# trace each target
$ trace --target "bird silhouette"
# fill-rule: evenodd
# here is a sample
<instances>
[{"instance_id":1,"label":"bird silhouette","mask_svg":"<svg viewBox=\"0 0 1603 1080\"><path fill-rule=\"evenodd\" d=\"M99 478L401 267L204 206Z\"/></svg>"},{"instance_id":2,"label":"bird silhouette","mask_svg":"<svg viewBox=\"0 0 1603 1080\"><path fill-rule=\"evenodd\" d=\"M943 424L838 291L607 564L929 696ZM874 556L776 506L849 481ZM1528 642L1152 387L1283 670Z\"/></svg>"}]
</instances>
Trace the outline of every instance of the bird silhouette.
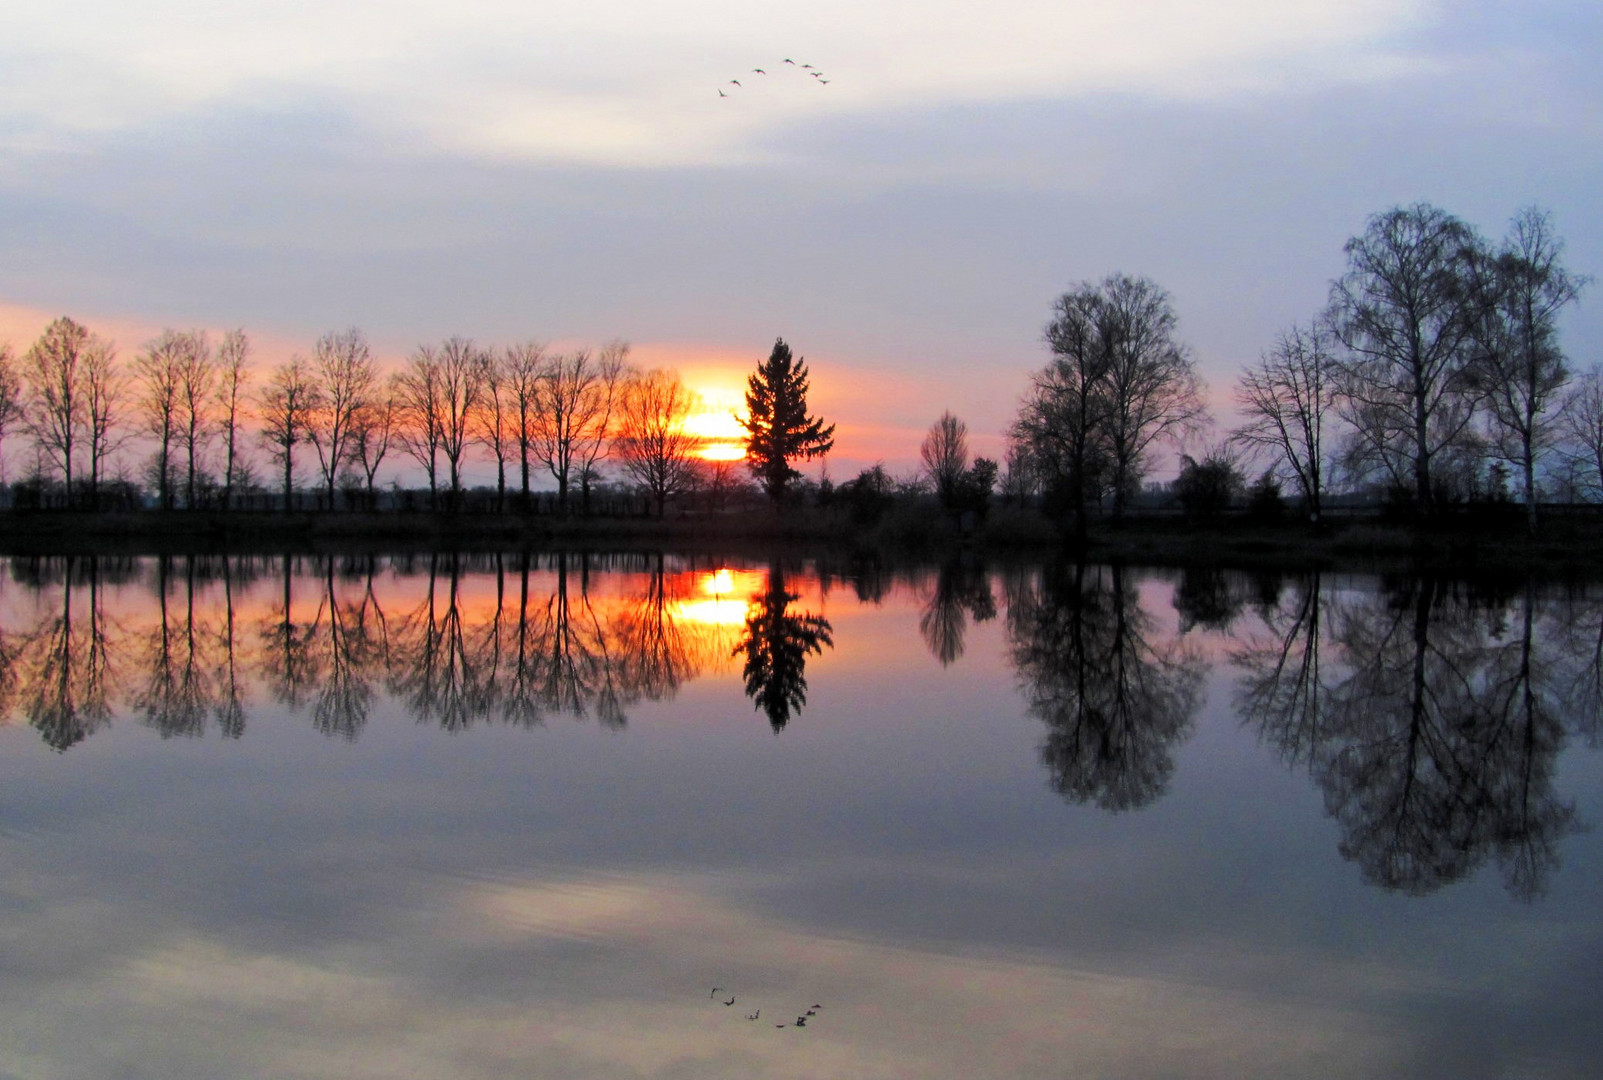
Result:
<instances>
[{"instance_id":1,"label":"bird silhouette","mask_svg":"<svg viewBox=\"0 0 1603 1080\"><path fill-rule=\"evenodd\" d=\"M799 65L804 69L812 69L814 65L808 64Z\"/></svg>"},{"instance_id":2,"label":"bird silhouette","mask_svg":"<svg viewBox=\"0 0 1603 1080\"><path fill-rule=\"evenodd\" d=\"M736 999L732 993L729 998L722 1003L726 1006L732 1006Z\"/></svg>"},{"instance_id":3,"label":"bird silhouette","mask_svg":"<svg viewBox=\"0 0 1603 1080\"><path fill-rule=\"evenodd\" d=\"M795 1022L795 1026L801 1027L806 1025L806 1016L802 1016L797 1018Z\"/></svg>"},{"instance_id":4,"label":"bird silhouette","mask_svg":"<svg viewBox=\"0 0 1603 1080\"><path fill-rule=\"evenodd\" d=\"M737 87L743 85L739 81L735 79L731 79L730 82Z\"/></svg>"},{"instance_id":5,"label":"bird silhouette","mask_svg":"<svg viewBox=\"0 0 1603 1080\"><path fill-rule=\"evenodd\" d=\"M760 1016L760 1008L751 1014L749 1014L745 1017L750 1021L756 1021Z\"/></svg>"},{"instance_id":6,"label":"bird silhouette","mask_svg":"<svg viewBox=\"0 0 1603 1080\"><path fill-rule=\"evenodd\" d=\"M765 70L759 68L757 69L752 69L753 73L766 74Z\"/></svg>"},{"instance_id":7,"label":"bird silhouette","mask_svg":"<svg viewBox=\"0 0 1603 1080\"><path fill-rule=\"evenodd\" d=\"M823 79L821 78L819 81L820 85L827 85L831 80Z\"/></svg>"},{"instance_id":8,"label":"bird silhouette","mask_svg":"<svg viewBox=\"0 0 1603 1080\"><path fill-rule=\"evenodd\" d=\"M720 88L718 90L718 96L721 98L727 98L728 95Z\"/></svg>"},{"instance_id":9,"label":"bird silhouette","mask_svg":"<svg viewBox=\"0 0 1603 1080\"><path fill-rule=\"evenodd\" d=\"M722 988L714 986L711 991L709 995L710 998L716 997L721 991L722 993Z\"/></svg>"},{"instance_id":10,"label":"bird silhouette","mask_svg":"<svg viewBox=\"0 0 1603 1080\"><path fill-rule=\"evenodd\" d=\"M791 59L787 58L782 63L790 64L795 67L795 62Z\"/></svg>"}]
</instances>

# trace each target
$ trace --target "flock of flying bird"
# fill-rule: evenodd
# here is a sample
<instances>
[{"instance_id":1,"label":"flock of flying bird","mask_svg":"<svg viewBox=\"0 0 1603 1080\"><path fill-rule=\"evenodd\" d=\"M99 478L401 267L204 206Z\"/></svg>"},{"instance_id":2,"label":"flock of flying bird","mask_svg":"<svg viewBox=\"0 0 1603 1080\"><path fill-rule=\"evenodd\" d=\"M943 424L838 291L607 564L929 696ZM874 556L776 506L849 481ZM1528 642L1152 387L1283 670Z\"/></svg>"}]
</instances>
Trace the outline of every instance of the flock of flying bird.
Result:
<instances>
[{"instance_id":1,"label":"flock of flying bird","mask_svg":"<svg viewBox=\"0 0 1603 1080\"><path fill-rule=\"evenodd\" d=\"M785 65L789 65L800 71L805 71L818 81L819 85L827 85L831 80L823 77L823 72L812 65L807 63L799 64L787 57L781 63ZM764 68L753 68L752 73L764 76L768 74ZM717 91L720 98L726 98L731 96L720 86ZM732 79L728 82L736 87L742 87L742 83L737 79Z\"/></svg>"},{"instance_id":2,"label":"flock of flying bird","mask_svg":"<svg viewBox=\"0 0 1603 1080\"><path fill-rule=\"evenodd\" d=\"M806 1009L804 1013L796 1018L793 1024L786 1022L775 1023L774 1028L784 1028L790 1026L799 1027L805 1027L809 1018L815 1017L822 1006L816 1003ZM733 1006L737 996L732 992L726 991L722 988L714 986L711 991L709 998L720 1000L725 1006ZM758 1008L749 1014L745 1014L745 1020L754 1022L760 1019L761 1008ZM720 998L719 994L730 993L727 999Z\"/></svg>"}]
</instances>

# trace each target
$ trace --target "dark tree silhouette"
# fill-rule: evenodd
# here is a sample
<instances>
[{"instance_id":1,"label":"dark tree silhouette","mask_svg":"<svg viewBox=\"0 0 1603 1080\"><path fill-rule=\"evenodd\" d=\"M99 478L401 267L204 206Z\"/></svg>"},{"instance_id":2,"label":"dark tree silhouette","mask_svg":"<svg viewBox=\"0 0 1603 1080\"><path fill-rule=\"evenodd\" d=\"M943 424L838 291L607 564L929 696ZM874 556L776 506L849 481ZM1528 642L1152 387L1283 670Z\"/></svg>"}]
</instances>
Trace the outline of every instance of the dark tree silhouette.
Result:
<instances>
[{"instance_id":1,"label":"dark tree silhouette","mask_svg":"<svg viewBox=\"0 0 1603 1080\"><path fill-rule=\"evenodd\" d=\"M1272 638L1235 656L1246 672L1239 694L1243 715L1290 764L1305 765L1324 793L1326 808L1341 825L1340 850L1373 884L1419 896L1463 878L1495 854L1511 892L1525 899L1542 893L1562 838L1576 827L1574 809L1552 790L1554 763L1565 734L1559 688L1536 634L1535 593L1526 590L1511 629L1499 608L1476 604L1435 578L1400 581L1389 595L1363 597L1332 610L1316 577L1307 582L1288 612L1272 620ZM1340 664L1322 660L1327 633L1339 647Z\"/></svg>"},{"instance_id":2,"label":"dark tree silhouette","mask_svg":"<svg viewBox=\"0 0 1603 1080\"><path fill-rule=\"evenodd\" d=\"M1144 473L1148 453L1156 442L1192 426L1205 416L1199 381L1186 348L1176 340L1177 319L1167 292L1148 278L1115 273L1098 283L1084 282L1058 300L1045 336L1055 359L1033 379L1012 435L1021 462L1042 481L1058 507L1075 514L1077 532L1083 535L1086 506L1111 491L1114 520L1121 520L1127 499Z\"/></svg>"},{"instance_id":3,"label":"dark tree silhouette","mask_svg":"<svg viewBox=\"0 0 1603 1080\"><path fill-rule=\"evenodd\" d=\"M1411 491L1418 507L1430 507L1435 494L1434 463L1468 434L1477 395L1470 373L1475 305L1465 272L1481 242L1469 226L1438 208L1421 203L1371 216L1364 233L1347 241L1348 272L1331 286L1330 323L1346 351L1339 361L1344 417L1354 428L1354 442L1347 455L1351 471L1382 474L1397 488Z\"/></svg>"},{"instance_id":4,"label":"dark tree silhouette","mask_svg":"<svg viewBox=\"0 0 1603 1080\"><path fill-rule=\"evenodd\" d=\"M1230 655L1232 660L1243 672L1237 695L1237 710L1244 723L1257 729L1261 738L1274 747L1288 764L1311 767L1316 749L1329 737L1328 716L1331 707L1329 677L1325 669L1324 642L1328 634L1323 575L1314 571L1302 580L1289 607L1274 606L1264 613L1268 639L1250 638Z\"/></svg>"},{"instance_id":5,"label":"dark tree silhouette","mask_svg":"<svg viewBox=\"0 0 1603 1080\"><path fill-rule=\"evenodd\" d=\"M934 589L921 615L919 625L920 633L931 653L944 668L962 657L964 651L968 617L982 623L996 616L996 606L988 575L982 567L965 565L960 560L946 563L938 570Z\"/></svg>"},{"instance_id":6,"label":"dark tree silhouette","mask_svg":"<svg viewBox=\"0 0 1603 1080\"><path fill-rule=\"evenodd\" d=\"M118 683L105 617L100 600L100 560L92 556L85 559L69 558L65 561L60 615L46 620L23 646L18 692L25 717L52 749L64 752L110 721ZM90 595L86 616L75 616L73 597L75 584L86 584Z\"/></svg>"},{"instance_id":7,"label":"dark tree silhouette","mask_svg":"<svg viewBox=\"0 0 1603 1080\"><path fill-rule=\"evenodd\" d=\"M809 460L827 453L833 446L834 424L825 425L821 418L808 415L809 372L802 358L792 359L791 348L778 338L769 357L748 379L746 398L748 416L740 421L747 432L747 465L773 503L782 504L791 482L801 476L790 464L794 459Z\"/></svg>"},{"instance_id":8,"label":"dark tree silhouette","mask_svg":"<svg viewBox=\"0 0 1603 1080\"><path fill-rule=\"evenodd\" d=\"M1088 568L1082 565L1046 569L1039 582L1017 586L1010 598L1008 622L1013 662L1023 682L1029 712L1046 723L1049 731L1040 751L1054 790L1075 803L1094 802L1104 809L1116 811L1143 807L1163 793L1174 767L1173 750L1189 733L1200 701L1204 668L1200 660L1175 646L1154 643L1150 616L1141 607L1122 567Z\"/></svg>"},{"instance_id":9,"label":"dark tree silhouette","mask_svg":"<svg viewBox=\"0 0 1603 1080\"><path fill-rule=\"evenodd\" d=\"M775 733L783 730L792 714L800 711L806 702L805 659L833 646L832 627L823 616L790 613L789 605L800 597L786 591L782 570L777 562L770 566L766 591L748 612L744 634L733 655L744 655L743 675L747 695L768 717Z\"/></svg>"}]
</instances>

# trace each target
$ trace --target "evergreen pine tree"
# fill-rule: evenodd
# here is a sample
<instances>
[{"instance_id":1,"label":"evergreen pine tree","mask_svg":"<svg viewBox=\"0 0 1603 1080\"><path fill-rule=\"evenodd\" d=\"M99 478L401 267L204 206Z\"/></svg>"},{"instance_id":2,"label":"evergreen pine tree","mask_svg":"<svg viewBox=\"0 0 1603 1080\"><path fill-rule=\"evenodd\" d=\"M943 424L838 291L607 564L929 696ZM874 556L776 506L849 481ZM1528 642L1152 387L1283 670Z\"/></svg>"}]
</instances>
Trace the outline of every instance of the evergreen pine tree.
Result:
<instances>
[{"instance_id":1,"label":"evergreen pine tree","mask_svg":"<svg viewBox=\"0 0 1603 1080\"><path fill-rule=\"evenodd\" d=\"M777 339L770 357L749 377L746 398L748 417L741 421L747 432L747 466L775 504L783 500L789 483L802 475L789 465L793 459L809 460L827 453L833 446L834 424L825 425L821 418L808 416L806 399L810 379L803 359L793 361L791 351L782 339Z\"/></svg>"}]
</instances>

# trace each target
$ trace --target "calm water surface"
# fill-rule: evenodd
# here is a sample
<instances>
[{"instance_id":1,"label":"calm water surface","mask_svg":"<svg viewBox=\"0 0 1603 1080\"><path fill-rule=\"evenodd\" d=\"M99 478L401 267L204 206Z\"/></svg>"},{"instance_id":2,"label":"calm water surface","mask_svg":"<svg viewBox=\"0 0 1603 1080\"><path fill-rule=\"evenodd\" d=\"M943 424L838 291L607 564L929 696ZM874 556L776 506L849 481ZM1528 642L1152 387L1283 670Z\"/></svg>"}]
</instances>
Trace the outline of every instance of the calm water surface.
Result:
<instances>
[{"instance_id":1,"label":"calm water surface","mask_svg":"<svg viewBox=\"0 0 1603 1080\"><path fill-rule=\"evenodd\" d=\"M1603 589L1361 576L1270 576L1065 566L888 568L648 557L430 556L370 559L8 560L0 573L0 1076L37 1078L396 1077L1592 1077L1603 1056L1603 847L1599 753Z\"/></svg>"}]
</instances>

